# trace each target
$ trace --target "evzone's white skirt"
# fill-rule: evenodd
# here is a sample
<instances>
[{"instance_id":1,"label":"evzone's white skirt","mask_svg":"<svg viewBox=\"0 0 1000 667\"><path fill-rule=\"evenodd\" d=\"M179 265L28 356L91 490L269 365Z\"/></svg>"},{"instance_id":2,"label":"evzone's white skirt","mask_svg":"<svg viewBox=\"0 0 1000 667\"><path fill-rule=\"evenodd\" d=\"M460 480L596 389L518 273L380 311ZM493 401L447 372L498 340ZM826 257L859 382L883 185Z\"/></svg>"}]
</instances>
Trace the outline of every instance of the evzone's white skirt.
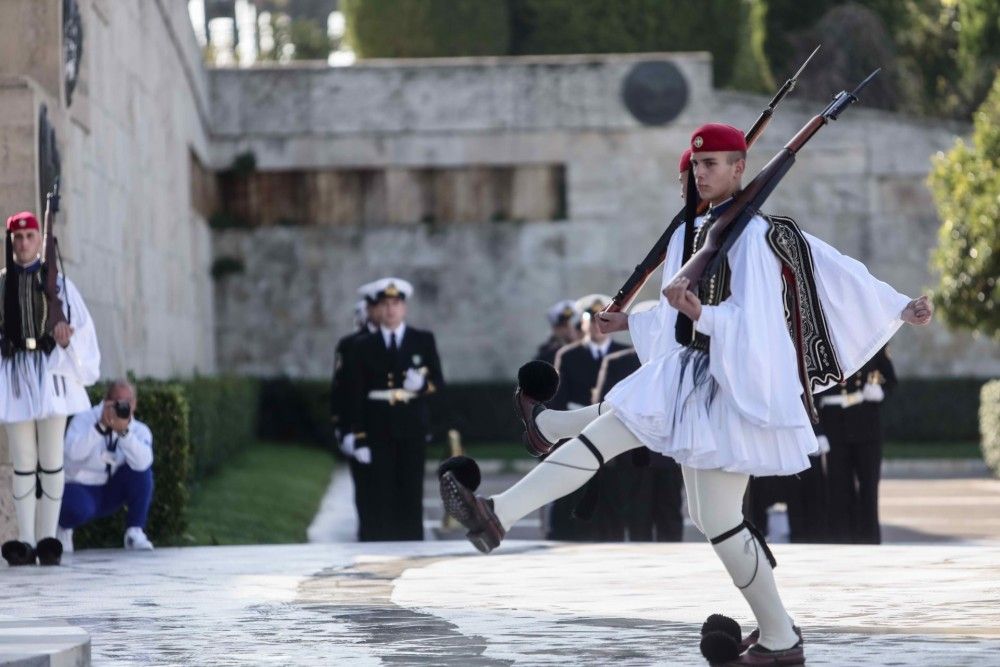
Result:
<instances>
[{"instance_id":1,"label":"evzone's white skirt","mask_svg":"<svg viewBox=\"0 0 1000 667\"><path fill-rule=\"evenodd\" d=\"M733 401L711 376L708 369L708 354L686 348L677 348L672 352L648 362L614 387L604 400L613 407L616 415L637 438L651 450L669 456L682 465L698 469L718 469L760 476L797 474L809 467L808 455L817 451L818 444L804 409L802 425L777 428L753 423L738 411Z\"/></svg>"}]
</instances>

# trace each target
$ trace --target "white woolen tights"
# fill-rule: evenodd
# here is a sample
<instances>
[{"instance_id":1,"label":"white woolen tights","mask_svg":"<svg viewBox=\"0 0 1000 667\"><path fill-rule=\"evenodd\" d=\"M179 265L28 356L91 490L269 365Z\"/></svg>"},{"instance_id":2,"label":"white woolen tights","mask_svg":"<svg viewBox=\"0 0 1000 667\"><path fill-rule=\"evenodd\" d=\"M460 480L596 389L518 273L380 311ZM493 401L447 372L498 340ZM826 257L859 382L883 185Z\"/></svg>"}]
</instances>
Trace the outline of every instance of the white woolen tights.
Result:
<instances>
[{"instance_id":1,"label":"white woolen tights","mask_svg":"<svg viewBox=\"0 0 1000 667\"><path fill-rule=\"evenodd\" d=\"M543 433L549 439L574 438L559 448L507 491L492 497L495 512L506 530L522 517L544 505L570 493L586 483L598 469L598 461L577 434L587 438L607 461L627 451L644 446L607 407L595 420L598 405L573 411L545 411L539 415L539 428L543 417L548 416ZM745 528L713 547L753 611L761 631L760 643L766 648L777 650L791 647L798 641L776 588L772 569L758 543ZM710 538L720 535L743 523L742 506L748 475L717 470L701 470L683 467L683 473L691 518L697 527ZM571 430L588 414L593 421L575 433Z\"/></svg>"},{"instance_id":2,"label":"white woolen tights","mask_svg":"<svg viewBox=\"0 0 1000 667\"><path fill-rule=\"evenodd\" d=\"M37 538L55 537L64 487L63 456L66 416L56 416L47 419L4 424L11 456L14 475L12 488L18 524L19 540L35 546ZM36 480L41 483L42 497L36 501Z\"/></svg>"}]
</instances>

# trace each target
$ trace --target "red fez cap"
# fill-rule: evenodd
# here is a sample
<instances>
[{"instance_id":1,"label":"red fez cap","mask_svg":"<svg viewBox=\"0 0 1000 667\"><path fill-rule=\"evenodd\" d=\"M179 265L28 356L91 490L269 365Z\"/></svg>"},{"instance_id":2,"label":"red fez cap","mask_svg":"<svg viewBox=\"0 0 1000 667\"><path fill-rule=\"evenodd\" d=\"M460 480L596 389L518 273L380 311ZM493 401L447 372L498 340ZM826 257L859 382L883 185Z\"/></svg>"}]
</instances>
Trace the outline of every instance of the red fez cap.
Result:
<instances>
[{"instance_id":1,"label":"red fez cap","mask_svg":"<svg viewBox=\"0 0 1000 667\"><path fill-rule=\"evenodd\" d=\"M679 173L683 173L690 170L691 162L691 158L692 152L691 148L687 148L682 154L679 161Z\"/></svg>"},{"instance_id":2,"label":"red fez cap","mask_svg":"<svg viewBox=\"0 0 1000 667\"><path fill-rule=\"evenodd\" d=\"M23 211L12 216L7 219L6 228L8 232L18 231L32 229L41 230L37 218L31 212Z\"/></svg>"},{"instance_id":3,"label":"red fez cap","mask_svg":"<svg viewBox=\"0 0 1000 667\"><path fill-rule=\"evenodd\" d=\"M699 127L691 136L691 147L694 152L735 151L747 151L747 145L743 132L737 128L728 125L716 123L709 123Z\"/></svg>"}]
</instances>

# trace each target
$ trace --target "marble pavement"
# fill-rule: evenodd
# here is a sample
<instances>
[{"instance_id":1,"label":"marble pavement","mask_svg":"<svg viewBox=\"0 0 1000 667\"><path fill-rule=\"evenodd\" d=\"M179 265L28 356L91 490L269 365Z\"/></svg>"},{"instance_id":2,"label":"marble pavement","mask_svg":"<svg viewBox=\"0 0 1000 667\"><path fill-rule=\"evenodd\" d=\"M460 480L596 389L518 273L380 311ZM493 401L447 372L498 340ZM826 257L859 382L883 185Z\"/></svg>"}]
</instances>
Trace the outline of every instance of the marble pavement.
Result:
<instances>
[{"instance_id":1,"label":"marble pavement","mask_svg":"<svg viewBox=\"0 0 1000 667\"><path fill-rule=\"evenodd\" d=\"M0 622L60 618L89 632L94 665L350 665L411 664L458 665L703 665L696 643L700 623L709 612L724 611L749 624L748 611L708 546L701 543L657 544L560 545L514 540L486 558L463 542L331 544L163 549L144 554L92 550L69 555L61 568L0 569ZM777 575L788 606L805 631L810 665L987 665L1000 663L1000 541L964 542L959 544L858 546L776 545Z\"/></svg>"}]
</instances>

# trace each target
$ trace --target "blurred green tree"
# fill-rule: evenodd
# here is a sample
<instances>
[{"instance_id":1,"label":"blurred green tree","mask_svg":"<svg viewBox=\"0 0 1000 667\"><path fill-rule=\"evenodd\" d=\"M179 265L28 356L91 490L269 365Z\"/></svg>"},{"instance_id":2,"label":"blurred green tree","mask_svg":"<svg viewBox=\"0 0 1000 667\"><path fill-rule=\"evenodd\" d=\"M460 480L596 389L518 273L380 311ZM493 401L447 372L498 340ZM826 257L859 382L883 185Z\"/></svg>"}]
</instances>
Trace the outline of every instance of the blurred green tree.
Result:
<instances>
[{"instance_id":1,"label":"blurred green tree","mask_svg":"<svg viewBox=\"0 0 1000 667\"><path fill-rule=\"evenodd\" d=\"M934 159L933 170L928 179L942 222L939 232L939 243L932 257L933 266L940 274L940 282L933 298L943 319L951 326L981 332L1000 341L1000 191L1000 75L997 75L987 98L974 115L974 128L971 144L959 139L951 151Z\"/></svg>"}]
</instances>

